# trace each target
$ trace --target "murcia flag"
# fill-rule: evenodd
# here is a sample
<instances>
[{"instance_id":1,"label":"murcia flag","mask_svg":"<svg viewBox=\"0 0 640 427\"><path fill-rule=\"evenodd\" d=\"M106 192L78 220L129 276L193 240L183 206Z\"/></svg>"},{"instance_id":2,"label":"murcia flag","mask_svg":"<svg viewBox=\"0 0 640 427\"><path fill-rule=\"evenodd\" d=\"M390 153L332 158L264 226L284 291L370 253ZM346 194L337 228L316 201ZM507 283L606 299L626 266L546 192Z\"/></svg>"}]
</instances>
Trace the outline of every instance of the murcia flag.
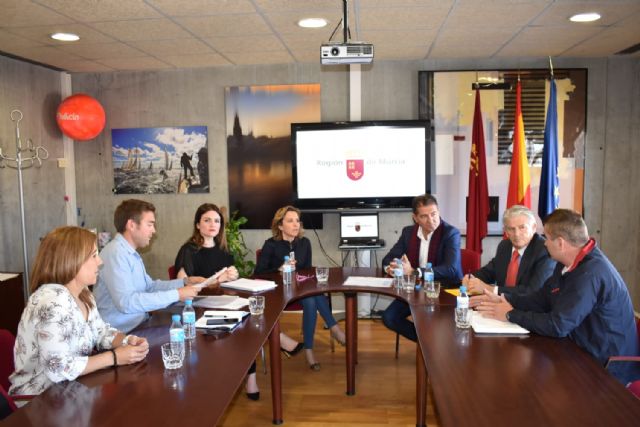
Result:
<instances>
[{"instance_id":1,"label":"murcia flag","mask_svg":"<svg viewBox=\"0 0 640 427\"><path fill-rule=\"evenodd\" d=\"M347 170L347 176L352 180L357 181L363 176L364 172L364 160L360 159L360 160L346 160Z\"/></svg>"}]
</instances>

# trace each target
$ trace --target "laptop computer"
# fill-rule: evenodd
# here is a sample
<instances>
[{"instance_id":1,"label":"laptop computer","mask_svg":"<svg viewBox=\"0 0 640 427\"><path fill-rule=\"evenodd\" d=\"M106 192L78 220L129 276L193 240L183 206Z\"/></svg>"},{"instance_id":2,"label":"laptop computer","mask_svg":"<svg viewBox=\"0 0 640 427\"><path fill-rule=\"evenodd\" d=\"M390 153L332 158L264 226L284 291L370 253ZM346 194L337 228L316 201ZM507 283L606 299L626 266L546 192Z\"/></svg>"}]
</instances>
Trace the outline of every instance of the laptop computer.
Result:
<instances>
[{"instance_id":1,"label":"laptop computer","mask_svg":"<svg viewBox=\"0 0 640 427\"><path fill-rule=\"evenodd\" d=\"M378 222L378 213L340 213L340 247L380 246Z\"/></svg>"}]
</instances>

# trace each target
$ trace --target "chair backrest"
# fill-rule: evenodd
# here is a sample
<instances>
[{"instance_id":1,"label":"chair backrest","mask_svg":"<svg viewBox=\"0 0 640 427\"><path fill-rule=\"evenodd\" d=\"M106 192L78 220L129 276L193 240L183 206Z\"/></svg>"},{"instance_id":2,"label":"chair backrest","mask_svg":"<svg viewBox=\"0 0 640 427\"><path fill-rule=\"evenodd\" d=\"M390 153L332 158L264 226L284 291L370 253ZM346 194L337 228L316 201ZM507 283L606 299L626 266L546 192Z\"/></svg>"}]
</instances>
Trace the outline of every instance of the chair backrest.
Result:
<instances>
[{"instance_id":1,"label":"chair backrest","mask_svg":"<svg viewBox=\"0 0 640 427\"><path fill-rule=\"evenodd\" d=\"M10 383L8 378L14 372L14 356L13 352L14 350L15 338L11 332L4 329L0 329L0 386L7 390L9 389Z\"/></svg>"},{"instance_id":2,"label":"chair backrest","mask_svg":"<svg viewBox=\"0 0 640 427\"><path fill-rule=\"evenodd\" d=\"M168 267L168 275L170 280L176 279L177 277L177 273L174 265L172 265Z\"/></svg>"},{"instance_id":3,"label":"chair backrest","mask_svg":"<svg viewBox=\"0 0 640 427\"><path fill-rule=\"evenodd\" d=\"M262 249L256 249L255 254L256 252L256 263L260 262L259 261L259 260L261 253Z\"/></svg>"},{"instance_id":4,"label":"chair backrest","mask_svg":"<svg viewBox=\"0 0 640 427\"><path fill-rule=\"evenodd\" d=\"M473 273L479 269L481 262L481 258L480 254L474 251L467 249L462 248L461 251L461 261L463 273L464 275Z\"/></svg>"}]
</instances>

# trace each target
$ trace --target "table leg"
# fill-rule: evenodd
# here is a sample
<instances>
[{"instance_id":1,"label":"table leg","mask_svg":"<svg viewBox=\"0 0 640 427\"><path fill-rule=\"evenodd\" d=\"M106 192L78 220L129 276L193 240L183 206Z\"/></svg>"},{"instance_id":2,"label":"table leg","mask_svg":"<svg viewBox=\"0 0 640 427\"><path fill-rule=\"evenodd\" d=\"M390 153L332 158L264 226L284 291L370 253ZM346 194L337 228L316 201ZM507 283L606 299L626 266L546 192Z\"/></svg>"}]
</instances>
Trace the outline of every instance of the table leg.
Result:
<instances>
[{"instance_id":1,"label":"table leg","mask_svg":"<svg viewBox=\"0 0 640 427\"><path fill-rule=\"evenodd\" d=\"M416 419L416 426L426 426L426 420L427 388L428 377L420 345L416 345Z\"/></svg>"},{"instance_id":2,"label":"table leg","mask_svg":"<svg viewBox=\"0 0 640 427\"><path fill-rule=\"evenodd\" d=\"M283 423L282 402L282 381L281 368L282 368L280 350L280 330L279 321L277 321L274 326L269 336L269 347L271 374L272 402L273 420L273 424L278 425Z\"/></svg>"},{"instance_id":3,"label":"table leg","mask_svg":"<svg viewBox=\"0 0 640 427\"><path fill-rule=\"evenodd\" d=\"M347 339L346 350L347 388L346 394L350 396L355 394L355 367L357 355L357 294L353 293L345 293L346 325L346 341Z\"/></svg>"}]
</instances>

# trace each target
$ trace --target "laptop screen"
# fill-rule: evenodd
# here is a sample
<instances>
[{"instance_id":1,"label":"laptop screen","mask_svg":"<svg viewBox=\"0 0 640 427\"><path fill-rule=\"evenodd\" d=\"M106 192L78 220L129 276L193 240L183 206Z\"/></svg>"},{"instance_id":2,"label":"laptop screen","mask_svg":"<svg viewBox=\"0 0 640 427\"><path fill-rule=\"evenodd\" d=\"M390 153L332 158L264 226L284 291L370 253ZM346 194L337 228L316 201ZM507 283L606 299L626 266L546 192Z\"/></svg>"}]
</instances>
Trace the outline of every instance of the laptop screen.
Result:
<instances>
[{"instance_id":1,"label":"laptop screen","mask_svg":"<svg viewBox=\"0 0 640 427\"><path fill-rule=\"evenodd\" d=\"M368 213L366 214L340 214L340 237L342 241L357 241L377 239L379 237L378 222L378 213Z\"/></svg>"}]
</instances>

